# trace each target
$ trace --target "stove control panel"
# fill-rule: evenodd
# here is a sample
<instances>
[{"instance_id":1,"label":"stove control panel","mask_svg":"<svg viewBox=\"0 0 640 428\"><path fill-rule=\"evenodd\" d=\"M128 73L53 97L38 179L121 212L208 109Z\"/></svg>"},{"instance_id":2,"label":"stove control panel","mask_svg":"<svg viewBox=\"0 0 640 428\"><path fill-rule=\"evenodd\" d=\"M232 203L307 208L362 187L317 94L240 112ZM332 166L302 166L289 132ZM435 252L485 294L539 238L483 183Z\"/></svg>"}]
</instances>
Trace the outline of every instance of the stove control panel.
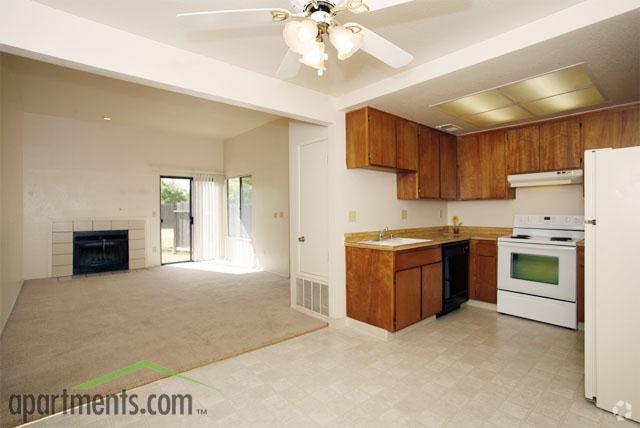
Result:
<instances>
[{"instance_id":1,"label":"stove control panel","mask_svg":"<svg viewBox=\"0 0 640 428\"><path fill-rule=\"evenodd\" d=\"M514 227L521 228L555 229L562 230L584 230L584 216L549 214L517 214L514 219Z\"/></svg>"}]
</instances>

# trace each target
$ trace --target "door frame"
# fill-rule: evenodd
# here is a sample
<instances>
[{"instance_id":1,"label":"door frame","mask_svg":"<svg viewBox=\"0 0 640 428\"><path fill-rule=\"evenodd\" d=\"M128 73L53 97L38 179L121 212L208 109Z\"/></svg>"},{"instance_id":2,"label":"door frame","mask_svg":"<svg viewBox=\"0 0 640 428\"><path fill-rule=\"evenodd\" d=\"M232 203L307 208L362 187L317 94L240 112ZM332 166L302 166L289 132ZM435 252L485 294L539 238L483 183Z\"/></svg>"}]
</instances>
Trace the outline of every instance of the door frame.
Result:
<instances>
[{"instance_id":1,"label":"door frame","mask_svg":"<svg viewBox=\"0 0 640 428\"><path fill-rule=\"evenodd\" d=\"M193 177L186 176L164 175L160 175L159 180L159 201L159 240L160 258L161 266L175 264L193 262L193 226L194 222L193 211ZM189 253L190 255L189 260L173 262L164 262L162 255L162 206L161 193L162 179L182 179L189 180L189 202L190 224L189 228L190 242Z\"/></svg>"}]
</instances>

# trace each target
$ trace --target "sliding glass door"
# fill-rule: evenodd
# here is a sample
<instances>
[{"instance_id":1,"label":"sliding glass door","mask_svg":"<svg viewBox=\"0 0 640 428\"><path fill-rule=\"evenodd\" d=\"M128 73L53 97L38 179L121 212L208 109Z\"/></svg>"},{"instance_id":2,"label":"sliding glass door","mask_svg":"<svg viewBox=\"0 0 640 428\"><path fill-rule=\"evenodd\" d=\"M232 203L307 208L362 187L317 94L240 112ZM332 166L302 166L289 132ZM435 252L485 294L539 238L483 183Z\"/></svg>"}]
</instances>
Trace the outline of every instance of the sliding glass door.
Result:
<instances>
[{"instance_id":1,"label":"sliding glass door","mask_svg":"<svg viewBox=\"0 0 640 428\"><path fill-rule=\"evenodd\" d=\"M191 203L192 199L192 178L161 176L160 181L160 207L161 263L166 264L192 261L192 230L193 220Z\"/></svg>"}]
</instances>

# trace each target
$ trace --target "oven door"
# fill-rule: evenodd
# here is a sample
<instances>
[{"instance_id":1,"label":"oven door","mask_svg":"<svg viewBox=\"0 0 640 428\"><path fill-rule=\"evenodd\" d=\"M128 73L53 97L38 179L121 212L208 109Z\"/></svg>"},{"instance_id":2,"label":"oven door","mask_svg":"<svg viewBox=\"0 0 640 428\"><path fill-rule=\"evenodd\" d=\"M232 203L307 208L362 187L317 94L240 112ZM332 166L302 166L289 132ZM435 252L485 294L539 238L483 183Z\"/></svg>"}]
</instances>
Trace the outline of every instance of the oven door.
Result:
<instances>
[{"instance_id":1,"label":"oven door","mask_svg":"<svg viewBox=\"0 0 640 428\"><path fill-rule=\"evenodd\" d=\"M538 244L525 244L505 242L500 242L498 259L498 289L572 302L576 302L576 251L575 247Z\"/></svg>"}]
</instances>

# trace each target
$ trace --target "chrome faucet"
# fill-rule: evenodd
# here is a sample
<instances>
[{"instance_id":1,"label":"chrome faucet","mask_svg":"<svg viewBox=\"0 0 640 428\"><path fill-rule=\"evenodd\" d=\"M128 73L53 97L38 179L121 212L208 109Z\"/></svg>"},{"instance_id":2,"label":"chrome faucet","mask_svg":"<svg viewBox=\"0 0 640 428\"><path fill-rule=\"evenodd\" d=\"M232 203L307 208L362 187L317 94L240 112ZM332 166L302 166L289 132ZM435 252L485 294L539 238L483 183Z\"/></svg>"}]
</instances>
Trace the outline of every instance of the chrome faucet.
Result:
<instances>
[{"instance_id":1,"label":"chrome faucet","mask_svg":"<svg viewBox=\"0 0 640 428\"><path fill-rule=\"evenodd\" d=\"M379 234L379 239L377 240L381 241L385 240L385 234L389 229L390 228L386 227L380 231Z\"/></svg>"}]
</instances>

